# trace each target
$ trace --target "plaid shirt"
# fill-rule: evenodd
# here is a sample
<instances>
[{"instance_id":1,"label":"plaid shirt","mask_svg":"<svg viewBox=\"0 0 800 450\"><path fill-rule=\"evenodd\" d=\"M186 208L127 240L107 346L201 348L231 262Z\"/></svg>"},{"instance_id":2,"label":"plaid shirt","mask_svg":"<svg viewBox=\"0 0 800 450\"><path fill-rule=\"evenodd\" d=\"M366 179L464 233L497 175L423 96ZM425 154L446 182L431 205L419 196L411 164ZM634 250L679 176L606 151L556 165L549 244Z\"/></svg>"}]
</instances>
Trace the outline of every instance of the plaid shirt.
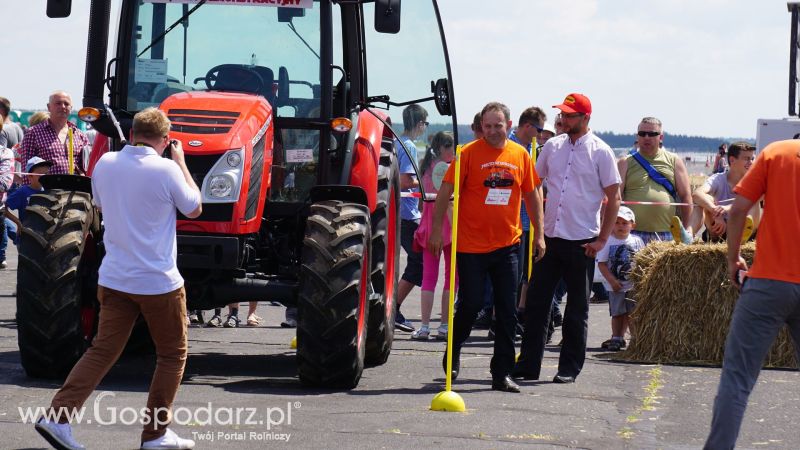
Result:
<instances>
[{"instance_id":1,"label":"plaid shirt","mask_svg":"<svg viewBox=\"0 0 800 450\"><path fill-rule=\"evenodd\" d=\"M49 119L30 128L25 134L21 146L21 155L23 163L35 156L54 163L49 172L51 174L68 174L68 142L62 142L59 138L58 133L51 125ZM82 154L84 150L90 150L90 143L86 135L82 132L71 122L67 122L69 128L73 129L74 155L75 170L78 175L84 173L82 165Z\"/></svg>"},{"instance_id":2,"label":"plaid shirt","mask_svg":"<svg viewBox=\"0 0 800 450\"><path fill-rule=\"evenodd\" d=\"M6 147L0 145L0 192L5 193L11 186L13 182L13 173L15 160L13 151ZM4 194L0 194L1 197Z\"/></svg>"}]
</instances>

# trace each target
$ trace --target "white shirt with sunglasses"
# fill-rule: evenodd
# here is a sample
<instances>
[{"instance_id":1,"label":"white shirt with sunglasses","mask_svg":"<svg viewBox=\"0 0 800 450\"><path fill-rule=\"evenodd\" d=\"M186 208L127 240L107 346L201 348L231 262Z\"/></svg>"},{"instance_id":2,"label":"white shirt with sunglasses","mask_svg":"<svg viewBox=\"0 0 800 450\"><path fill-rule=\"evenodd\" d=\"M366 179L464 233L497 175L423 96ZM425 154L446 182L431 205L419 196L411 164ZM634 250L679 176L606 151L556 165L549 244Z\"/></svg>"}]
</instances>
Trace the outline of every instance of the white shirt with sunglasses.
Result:
<instances>
[{"instance_id":1,"label":"white shirt with sunglasses","mask_svg":"<svg viewBox=\"0 0 800 450\"><path fill-rule=\"evenodd\" d=\"M550 139L544 146L536 163L536 171L542 179L546 179L548 190L545 206L544 227L545 236L570 240L585 240L598 236L600 231L600 208L605 197L604 188L621 182L614 152L607 144L590 131L573 144L566 133Z\"/></svg>"}]
</instances>

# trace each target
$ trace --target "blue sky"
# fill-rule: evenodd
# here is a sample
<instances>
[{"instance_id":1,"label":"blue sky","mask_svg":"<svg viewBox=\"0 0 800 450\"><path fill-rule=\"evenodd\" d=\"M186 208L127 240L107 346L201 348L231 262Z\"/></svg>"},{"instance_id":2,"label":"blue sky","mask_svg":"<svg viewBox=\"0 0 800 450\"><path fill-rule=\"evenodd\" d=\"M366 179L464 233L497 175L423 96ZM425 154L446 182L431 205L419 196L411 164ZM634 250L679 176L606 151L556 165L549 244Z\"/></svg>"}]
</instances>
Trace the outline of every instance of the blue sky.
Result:
<instances>
[{"instance_id":1,"label":"blue sky","mask_svg":"<svg viewBox=\"0 0 800 450\"><path fill-rule=\"evenodd\" d=\"M505 101L516 117L526 106L539 105L552 116L551 107L572 91L588 94L594 105L592 128L605 131L632 132L643 115L661 117L667 132L713 136L754 137L757 118L779 118L787 116L789 17L784 0L672 0L665 2L645 2L633 0L440 0L453 68L459 121L464 123L489 100ZM82 91L89 0L73 0L73 17L58 20L48 19L44 13L44 1L1 0L0 16L5 18L4 67L0 75L0 95L8 97L18 108L44 108L49 92L65 88L79 104Z\"/></svg>"}]
</instances>

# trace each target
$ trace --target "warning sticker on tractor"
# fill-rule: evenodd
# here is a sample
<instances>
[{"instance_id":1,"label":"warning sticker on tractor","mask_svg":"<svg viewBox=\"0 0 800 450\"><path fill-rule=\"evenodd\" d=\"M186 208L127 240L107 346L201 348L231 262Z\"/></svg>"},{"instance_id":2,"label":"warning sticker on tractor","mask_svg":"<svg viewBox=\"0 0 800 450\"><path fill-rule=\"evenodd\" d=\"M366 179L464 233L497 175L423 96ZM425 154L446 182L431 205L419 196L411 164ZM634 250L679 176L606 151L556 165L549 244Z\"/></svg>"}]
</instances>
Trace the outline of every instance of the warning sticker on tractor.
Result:
<instances>
[{"instance_id":1,"label":"warning sticker on tractor","mask_svg":"<svg viewBox=\"0 0 800 450\"><path fill-rule=\"evenodd\" d=\"M161 83L167 83L167 60L151 59L140 59L136 59L135 70L135 74L134 74L136 82Z\"/></svg>"},{"instance_id":2,"label":"warning sticker on tractor","mask_svg":"<svg viewBox=\"0 0 800 450\"><path fill-rule=\"evenodd\" d=\"M219 4L232 5L255 6L287 7L296 8L312 8L313 4L313 0L207 0L205 4ZM159 3L182 4L195 4L200 2L200 0L144 0L145 3Z\"/></svg>"},{"instance_id":3,"label":"warning sticker on tractor","mask_svg":"<svg viewBox=\"0 0 800 450\"><path fill-rule=\"evenodd\" d=\"M290 150L286 150L286 163L305 163L314 161L313 153L313 149L294 149Z\"/></svg>"}]
</instances>

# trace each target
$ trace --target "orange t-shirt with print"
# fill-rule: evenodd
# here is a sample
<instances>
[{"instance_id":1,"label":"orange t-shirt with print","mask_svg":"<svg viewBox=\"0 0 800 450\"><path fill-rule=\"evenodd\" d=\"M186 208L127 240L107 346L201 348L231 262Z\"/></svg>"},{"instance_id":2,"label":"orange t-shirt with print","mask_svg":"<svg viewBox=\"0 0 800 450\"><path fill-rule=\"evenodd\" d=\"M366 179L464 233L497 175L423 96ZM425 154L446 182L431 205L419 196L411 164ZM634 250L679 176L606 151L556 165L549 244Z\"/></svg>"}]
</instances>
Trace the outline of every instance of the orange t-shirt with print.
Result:
<instances>
[{"instance_id":1,"label":"orange t-shirt with print","mask_svg":"<svg viewBox=\"0 0 800 450\"><path fill-rule=\"evenodd\" d=\"M518 243L522 232L520 213L522 194L531 192L541 182L532 164L530 156L524 148L511 140L507 140L503 149L497 149L491 146L483 138L465 145L460 153L461 174L457 244L457 251L463 253L486 253ZM443 181L454 185L456 164L451 164L444 177Z\"/></svg>"},{"instance_id":2,"label":"orange t-shirt with print","mask_svg":"<svg viewBox=\"0 0 800 450\"><path fill-rule=\"evenodd\" d=\"M800 284L800 253L795 243L800 235L800 140L787 140L773 143L764 148L750 169L734 189L735 193L755 202L764 196L764 209L756 240L756 250L753 263L748 272L748 277L770 279Z\"/></svg>"}]
</instances>

